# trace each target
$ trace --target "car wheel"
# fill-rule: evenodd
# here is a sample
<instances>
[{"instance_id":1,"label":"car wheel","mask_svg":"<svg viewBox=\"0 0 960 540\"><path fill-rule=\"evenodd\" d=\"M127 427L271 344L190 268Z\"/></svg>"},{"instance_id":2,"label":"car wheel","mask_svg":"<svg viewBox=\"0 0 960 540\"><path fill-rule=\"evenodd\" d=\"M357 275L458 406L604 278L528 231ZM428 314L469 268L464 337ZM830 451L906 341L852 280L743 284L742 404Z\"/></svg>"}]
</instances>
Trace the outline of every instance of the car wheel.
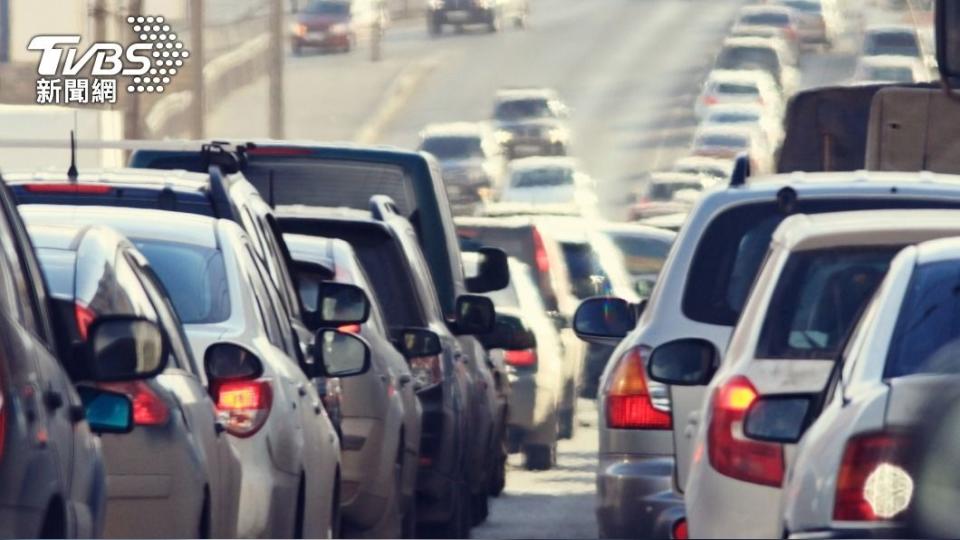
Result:
<instances>
[{"instance_id":1,"label":"car wheel","mask_svg":"<svg viewBox=\"0 0 960 540\"><path fill-rule=\"evenodd\" d=\"M503 491L505 487L506 473L506 465L508 457L509 445L505 427L502 431L497 445L493 468L491 472L490 479L488 483L489 495L495 497L499 496ZM506 418L504 418L504 426L506 422Z\"/></svg>"},{"instance_id":2,"label":"car wheel","mask_svg":"<svg viewBox=\"0 0 960 540\"><path fill-rule=\"evenodd\" d=\"M524 465L527 470L534 471L539 471L548 470L552 468L555 462L556 444L555 441L552 445L540 444L535 444L525 445L523 449L524 457Z\"/></svg>"}]
</instances>

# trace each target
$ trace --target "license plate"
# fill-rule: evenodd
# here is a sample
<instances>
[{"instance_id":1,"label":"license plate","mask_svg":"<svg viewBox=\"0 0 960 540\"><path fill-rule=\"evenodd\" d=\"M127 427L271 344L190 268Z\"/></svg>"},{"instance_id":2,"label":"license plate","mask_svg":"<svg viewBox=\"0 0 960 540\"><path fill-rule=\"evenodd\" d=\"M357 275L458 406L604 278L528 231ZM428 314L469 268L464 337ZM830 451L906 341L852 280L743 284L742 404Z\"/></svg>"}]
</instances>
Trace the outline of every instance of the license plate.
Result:
<instances>
[{"instance_id":1,"label":"license plate","mask_svg":"<svg viewBox=\"0 0 960 540\"><path fill-rule=\"evenodd\" d=\"M326 32L310 32L307 34L307 38L311 40L324 40L326 36Z\"/></svg>"},{"instance_id":2,"label":"license plate","mask_svg":"<svg viewBox=\"0 0 960 540\"><path fill-rule=\"evenodd\" d=\"M470 16L469 12L465 11L461 11L451 11L447 12L446 16L447 20L456 22L460 22L468 20Z\"/></svg>"}]
</instances>

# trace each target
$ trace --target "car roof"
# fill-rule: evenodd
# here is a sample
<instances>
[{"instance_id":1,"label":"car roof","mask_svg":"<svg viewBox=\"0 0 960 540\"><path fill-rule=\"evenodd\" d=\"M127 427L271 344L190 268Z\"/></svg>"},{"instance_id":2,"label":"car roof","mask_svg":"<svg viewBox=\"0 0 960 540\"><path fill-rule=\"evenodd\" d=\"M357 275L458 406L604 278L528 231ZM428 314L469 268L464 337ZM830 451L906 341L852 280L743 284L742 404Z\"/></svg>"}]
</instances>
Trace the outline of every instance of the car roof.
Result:
<instances>
[{"instance_id":1,"label":"car roof","mask_svg":"<svg viewBox=\"0 0 960 540\"><path fill-rule=\"evenodd\" d=\"M27 224L61 225L69 227L77 227L93 225L103 225L113 228L127 236L145 240L153 240L188 244L211 249L219 249L215 227L218 220L207 216L161 210L125 207L48 205L40 204L19 205L19 210Z\"/></svg>"},{"instance_id":2,"label":"car roof","mask_svg":"<svg viewBox=\"0 0 960 540\"><path fill-rule=\"evenodd\" d=\"M647 225L627 222L604 222L597 227L602 231L615 234L621 234L633 236L643 236L652 237L665 240L673 240L676 236L675 232Z\"/></svg>"},{"instance_id":3,"label":"car roof","mask_svg":"<svg viewBox=\"0 0 960 540\"><path fill-rule=\"evenodd\" d=\"M533 156L514 160L510 162L509 167L513 170L529 170L547 167L558 167L575 169L579 169L579 162L574 158L566 156Z\"/></svg>"},{"instance_id":4,"label":"car roof","mask_svg":"<svg viewBox=\"0 0 960 540\"><path fill-rule=\"evenodd\" d=\"M773 84L773 79L768 72L760 70L738 70L714 69L708 76L708 82L725 82L746 83L759 84L760 82Z\"/></svg>"},{"instance_id":5,"label":"car roof","mask_svg":"<svg viewBox=\"0 0 960 540\"><path fill-rule=\"evenodd\" d=\"M756 133L757 128L753 126L748 126L732 124L705 124L698 128L696 136L698 138L707 135L713 135L717 134L724 135L734 135L751 137Z\"/></svg>"},{"instance_id":6,"label":"car roof","mask_svg":"<svg viewBox=\"0 0 960 540\"><path fill-rule=\"evenodd\" d=\"M669 171L658 171L650 174L647 182L654 183L677 183L702 182L706 179L705 175L687 172Z\"/></svg>"},{"instance_id":7,"label":"car roof","mask_svg":"<svg viewBox=\"0 0 960 540\"><path fill-rule=\"evenodd\" d=\"M332 273L336 270L335 256L332 249L339 241L349 246L346 242L338 239L294 233L284 233L283 237L293 260L297 262L307 262L321 266Z\"/></svg>"},{"instance_id":8,"label":"car roof","mask_svg":"<svg viewBox=\"0 0 960 540\"><path fill-rule=\"evenodd\" d=\"M960 235L960 210L915 210L894 209L890 210L870 210L829 213L812 215L800 214L788 217L779 227L773 237L773 242L791 250L811 249L845 245L888 245L907 242L918 234L927 231L955 231Z\"/></svg>"},{"instance_id":9,"label":"car roof","mask_svg":"<svg viewBox=\"0 0 960 540\"><path fill-rule=\"evenodd\" d=\"M755 103L719 103L709 107L706 112L707 116L712 114L744 112L753 113L758 113L761 117L764 115L765 109L762 105Z\"/></svg>"},{"instance_id":10,"label":"car roof","mask_svg":"<svg viewBox=\"0 0 960 540\"><path fill-rule=\"evenodd\" d=\"M456 137L482 137L488 134L489 130L484 124L469 122L453 122L451 123L445 123L429 124L422 130L420 134L422 138L433 137L443 137L447 136Z\"/></svg>"},{"instance_id":11,"label":"car roof","mask_svg":"<svg viewBox=\"0 0 960 540\"><path fill-rule=\"evenodd\" d=\"M914 27L904 24L878 24L869 26L864 30L864 34L893 33L907 33L916 35L916 31Z\"/></svg>"},{"instance_id":12,"label":"car roof","mask_svg":"<svg viewBox=\"0 0 960 540\"><path fill-rule=\"evenodd\" d=\"M531 99L559 99L556 91L550 88L542 87L528 87L526 88L502 88L496 92L495 99L500 102L505 101Z\"/></svg>"},{"instance_id":13,"label":"car roof","mask_svg":"<svg viewBox=\"0 0 960 540\"><path fill-rule=\"evenodd\" d=\"M76 182L82 184L101 183L121 186L144 187L162 186L179 191L200 191L205 189L209 186L210 178L208 174L196 173L179 170L146 169L134 168L118 168L114 169L81 169ZM17 172L4 175L4 180L9 184L28 183L72 183L64 170L39 170L34 172Z\"/></svg>"},{"instance_id":14,"label":"car roof","mask_svg":"<svg viewBox=\"0 0 960 540\"><path fill-rule=\"evenodd\" d=\"M366 221L370 222L383 223L382 221L375 219L370 211L346 207L327 207L307 205L280 205L275 208L275 213L278 218L297 218L330 220L353 221Z\"/></svg>"},{"instance_id":15,"label":"car roof","mask_svg":"<svg viewBox=\"0 0 960 540\"><path fill-rule=\"evenodd\" d=\"M738 47L761 48L766 48L778 51L779 47L775 40L769 38L752 36L733 36L725 39L723 42L723 47Z\"/></svg>"},{"instance_id":16,"label":"car roof","mask_svg":"<svg viewBox=\"0 0 960 540\"><path fill-rule=\"evenodd\" d=\"M955 260L960 259L960 235L956 237L932 240L921 243L916 246L917 252L917 264L925 264L950 260Z\"/></svg>"},{"instance_id":17,"label":"car roof","mask_svg":"<svg viewBox=\"0 0 960 540\"><path fill-rule=\"evenodd\" d=\"M721 167L726 168L732 171L734 164L733 160L727 159L704 156L686 156L676 160L673 165L675 167L680 167L684 166L691 167L696 167L700 166L707 167Z\"/></svg>"}]
</instances>

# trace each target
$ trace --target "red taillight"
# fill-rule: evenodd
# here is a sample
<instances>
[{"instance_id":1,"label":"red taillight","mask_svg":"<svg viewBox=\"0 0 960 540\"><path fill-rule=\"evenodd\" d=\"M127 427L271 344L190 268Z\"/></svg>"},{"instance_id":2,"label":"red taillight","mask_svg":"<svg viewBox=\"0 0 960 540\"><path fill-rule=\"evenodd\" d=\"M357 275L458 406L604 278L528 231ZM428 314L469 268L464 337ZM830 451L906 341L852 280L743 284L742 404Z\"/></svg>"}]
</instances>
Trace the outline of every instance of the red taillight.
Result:
<instances>
[{"instance_id":1,"label":"red taillight","mask_svg":"<svg viewBox=\"0 0 960 540\"><path fill-rule=\"evenodd\" d=\"M705 96L703 100L706 105L714 105L718 103L719 99L715 96L711 94Z\"/></svg>"},{"instance_id":2,"label":"red taillight","mask_svg":"<svg viewBox=\"0 0 960 540\"><path fill-rule=\"evenodd\" d=\"M903 466L908 450L908 439L903 435L884 433L875 433L850 438L845 448L837 478L833 517L837 521L876 521L893 519L909 507L913 492L913 480Z\"/></svg>"},{"instance_id":3,"label":"red taillight","mask_svg":"<svg viewBox=\"0 0 960 540\"><path fill-rule=\"evenodd\" d=\"M676 540L686 540L689 538L688 533L687 523L685 519L681 519L674 523L672 530L672 538Z\"/></svg>"},{"instance_id":4,"label":"red taillight","mask_svg":"<svg viewBox=\"0 0 960 540\"><path fill-rule=\"evenodd\" d=\"M432 387L441 383L443 379L443 375L441 363L443 359L438 355L433 356L415 357L409 359L409 365L414 379L418 385L418 390Z\"/></svg>"},{"instance_id":5,"label":"red taillight","mask_svg":"<svg viewBox=\"0 0 960 540\"><path fill-rule=\"evenodd\" d=\"M654 406L645 371L644 349L640 347L633 347L620 358L608 382L606 392L606 418L608 427L616 429L672 429L672 420L670 412Z\"/></svg>"},{"instance_id":6,"label":"red taillight","mask_svg":"<svg viewBox=\"0 0 960 540\"><path fill-rule=\"evenodd\" d=\"M361 332L361 324L349 324L347 325L341 325L338 330L345 333L358 334Z\"/></svg>"},{"instance_id":7,"label":"red taillight","mask_svg":"<svg viewBox=\"0 0 960 540\"><path fill-rule=\"evenodd\" d=\"M169 419L169 410L166 404L144 381L102 383L98 385L109 390L126 394L133 403L133 416L134 424L140 426L153 426L166 424Z\"/></svg>"},{"instance_id":8,"label":"red taillight","mask_svg":"<svg viewBox=\"0 0 960 540\"><path fill-rule=\"evenodd\" d=\"M281 156L302 156L312 154L312 150L308 148L276 146L264 147L257 146L257 147L248 148L246 151L247 155L268 157Z\"/></svg>"},{"instance_id":9,"label":"red taillight","mask_svg":"<svg viewBox=\"0 0 960 540\"><path fill-rule=\"evenodd\" d=\"M96 316L94 311L79 302L75 302L74 310L75 312L75 318L79 335L82 341L86 341L90 324L95 320Z\"/></svg>"},{"instance_id":10,"label":"red taillight","mask_svg":"<svg viewBox=\"0 0 960 540\"><path fill-rule=\"evenodd\" d=\"M534 227L533 232L534 258L537 269L541 274L546 274L549 270L549 259L543 239L536 227Z\"/></svg>"},{"instance_id":11,"label":"red taillight","mask_svg":"<svg viewBox=\"0 0 960 540\"><path fill-rule=\"evenodd\" d=\"M55 183L38 183L34 184L28 184L24 187L28 192L37 193L57 193L80 194L105 194L112 191L112 187L100 184Z\"/></svg>"},{"instance_id":12,"label":"red taillight","mask_svg":"<svg viewBox=\"0 0 960 540\"><path fill-rule=\"evenodd\" d=\"M535 349L526 349L524 350L512 350L504 351L504 362L509 365L516 367L531 367L537 365L537 357Z\"/></svg>"},{"instance_id":13,"label":"red taillight","mask_svg":"<svg viewBox=\"0 0 960 540\"><path fill-rule=\"evenodd\" d=\"M748 379L742 376L735 376L718 387L714 392L712 406L712 414L708 430L708 452L711 465L717 472L747 482L778 487L782 484L784 465L782 448L780 444L755 441L745 438L742 427L747 410L757 397L757 392Z\"/></svg>"},{"instance_id":14,"label":"red taillight","mask_svg":"<svg viewBox=\"0 0 960 540\"><path fill-rule=\"evenodd\" d=\"M252 380L248 381L230 381L218 383L216 387L216 408L225 424L227 432L238 437L248 437L256 433L264 424L270 412L272 403L272 393L270 382L265 380Z\"/></svg>"}]
</instances>

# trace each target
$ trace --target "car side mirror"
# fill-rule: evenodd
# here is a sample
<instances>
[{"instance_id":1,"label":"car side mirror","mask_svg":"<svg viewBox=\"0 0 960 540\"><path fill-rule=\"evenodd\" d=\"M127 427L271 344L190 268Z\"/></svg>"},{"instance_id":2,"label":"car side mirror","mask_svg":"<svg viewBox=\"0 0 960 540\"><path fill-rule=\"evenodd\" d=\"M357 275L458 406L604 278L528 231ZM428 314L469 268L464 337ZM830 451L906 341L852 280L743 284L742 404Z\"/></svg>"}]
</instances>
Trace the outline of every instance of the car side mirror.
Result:
<instances>
[{"instance_id":1,"label":"car side mirror","mask_svg":"<svg viewBox=\"0 0 960 540\"><path fill-rule=\"evenodd\" d=\"M87 372L92 380L99 382L124 381L151 378L163 371L167 363L167 343L158 325L152 321L138 317L126 316L104 316L95 320L89 327L86 345Z\"/></svg>"},{"instance_id":2,"label":"car side mirror","mask_svg":"<svg viewBox=\"0 0 960 540\"><path fill-rule=\"evenodd\" d=\"M88 386L78 386L77 391L84 409L84 415L92 432L100 434L106 433L121 434L130 432L134 426L132 401L127 395L120 393Z\"/></svg>"},{"instance_id":3,"label":"car side mirror","mask_svg":"<svg viewBox=\"0 0 960 540\"><path fill-rule=\"evenodd\" d=\"M749 438L760 441L790 444L798 442L812 421L812 412L814 408L814 396L808 395L784 395L780 396L763 396L756 399L748 409L745 417L743 430L745 435Z\"/></svg>"},{"instance_id":4,"label":"car side mirror","mask_svg":"<svg viewBox=\"0 0 960 540\"><path fill-rule=\"evenodd\" d=\"M428 329L418 328L406 328L397 332L394 342L396 347L406 359L434 356L442 354L442 345L438 334Z\"/></svg>"},{"instance_id":5,"label":"car side mirror","mask_svg":"<svg viewBox=\"0 0 960 540\"><path fill-rule=\"evenodd\" d=\"M476 276L466 279L467 290L473 293L482 293L500 290L508 286L510 279L507 254L502 250L497 248L483 247L477 251L480 255Z\"/></svg>"},{"instance_id":6,"label":"car side mirror","mask_svg":"<svg viewBox=\"0 0 960 540\"><path fill-rule=\"evenodd\" d=\"M216 382L243 380L250 380L259 378L263 375L264 367L260 359L252 352L243 346L235 343L227 342L221 342L210 345L204 353L204 367L209 381L218 381Z\"/></svg>"},{"instance_id":7,"label":"car side mirror","mask_svg":"<svg viewBox=\"0 0 960 540\"><path fill-rule=\"evenodd\" d=\"M960 79L960 4L952 0L937 0L935 10L936 58L940 75L943 80L949 84L950 80Z\"/></svg>"},{"instance_id":8,"label":"car side mirror","mask_svg":"<svg viewBox=\"0 0 960 540\"><path fill-rule=\"evenodd\" d=\"M584 300L578 307L574 316L573 327L579 338L585 341L598 344L614 345L636 327L638 318L636 308L625 300L617 297L595 297Z\"/></svg>"},{"instance_id":9,"label":"car side mirror","mask_svg":"<svg viewBox=\"0 0 960 540\"><path fill-rule=\"evenodd\" d=\"M691 338L669 342L658 347L652 351L648 365L648 373L651 379L664 384L678 386L701 386L709 383L718 367L720 355L715 345L707 340L696 338Z\"/></svg>"},{"instance_id":10,"label":"car side mirror","mask_svg":"<svg viewBox=\"0 0 960 540\"><path fill-rule=\"evenodd\" d=\"M480 339L486 349L501 349L511 351L526 350L535 348L537 343L535 334L526 326L521 318L513 315L497 314L494 330Z\"/></svg>"},{"instance_id":11,"label":"car side mirror","mask_svg":"<svg viewBox=\"0 0 960 540\"><path fill-rule=\"evenodd\" d=\"M316 334L313 348L315 361L312 365L315 372L309 375L313 377L349 377L364 374L370 369L371 355L370 347L361 336L351 333L330 329L321 329Z\"/></svg>"},{"instance_id":12,"label":"car side mirror","mask_svg":"<svg viewBox=\"0 0 960 540\"><path fill-rule=\"evenodd\" d=\"M352 284L328 281L319 282L317 294L315 320L319 326L334 326L354 324L362 324L368 320L371 306L370 301L365 291L361 288Z\"/></svg>"},{"instance_id":13,"label":"car side mirror","mask_svg":"<svg viewBox=\"0 0 960 540\"><path fill-rule=\"evenodd\" d=\"M456 300L456 308L457 318L455 322L455 333L459 335L482 335L491 332L494 328L496 315L493 301L486 297L477 295L461 295Z\"/></svg>"}]
</instances>

